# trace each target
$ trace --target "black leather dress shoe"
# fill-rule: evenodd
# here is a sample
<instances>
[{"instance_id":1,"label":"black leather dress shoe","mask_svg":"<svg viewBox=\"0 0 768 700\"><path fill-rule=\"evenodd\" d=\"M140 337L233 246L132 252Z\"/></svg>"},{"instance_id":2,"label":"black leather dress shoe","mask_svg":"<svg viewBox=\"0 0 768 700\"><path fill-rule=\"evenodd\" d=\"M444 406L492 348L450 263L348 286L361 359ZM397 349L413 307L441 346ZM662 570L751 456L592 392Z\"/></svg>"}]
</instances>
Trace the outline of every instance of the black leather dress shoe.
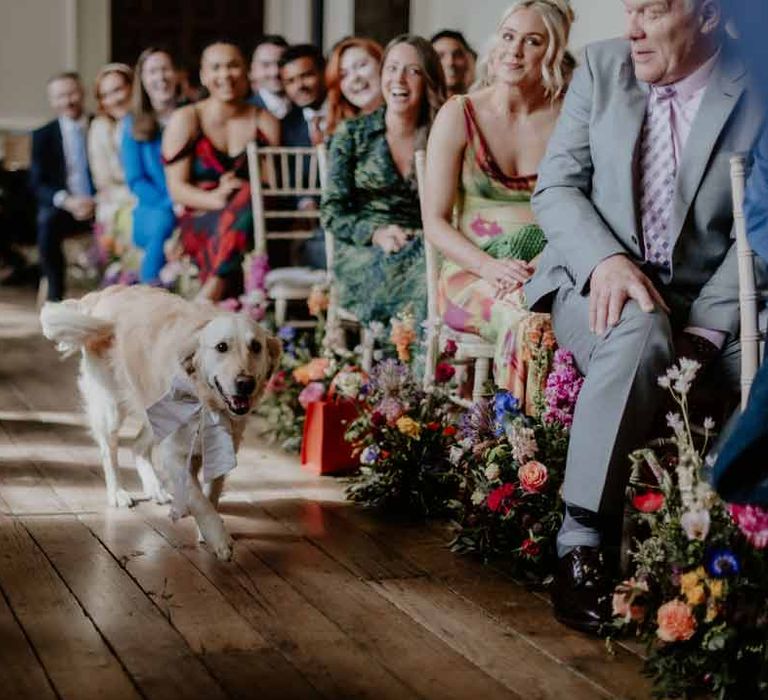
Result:
<instances>
[{"instance_id":1,"label":"black leather dress shoe","mask_svg":"<svg viewBox=\"0 0 768 700\"><path fill-rule=\"evenodd\" d=\"M551 596L554 607L555 618L564 625L585 633L599 635L603 626L612 620L611 599L612 587L602 555L597 548L578 546L559 560L556 575L551 587Z\"/></svg>"}]
</instances>

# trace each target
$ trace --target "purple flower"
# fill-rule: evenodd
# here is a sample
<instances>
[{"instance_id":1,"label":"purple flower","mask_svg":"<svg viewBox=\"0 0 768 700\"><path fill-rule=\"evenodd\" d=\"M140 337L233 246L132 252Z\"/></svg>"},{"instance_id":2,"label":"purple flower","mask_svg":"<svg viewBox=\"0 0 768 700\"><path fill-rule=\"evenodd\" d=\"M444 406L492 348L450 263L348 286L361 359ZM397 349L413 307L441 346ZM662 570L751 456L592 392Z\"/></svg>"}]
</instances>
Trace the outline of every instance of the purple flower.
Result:
<instances>
[{"instance_id":1,"label":"purple flower","mask_svg":"<svg viewBox=\"0 0 768 700\"><path fill-rule=\"evenodd\" d=\"M572 423L576 402L584 380L576 368L573 356L569 351L561 348L555 352L552 369L547 378L544 394L545 402L545 409L541 418L547 423L559 423L568 428Z\"/></svg>"},{"instance_id":2,"label":"purple flower","mask_svg":"<svg viewBox=\"0 0 768 700\"><path fill-rule=\"evenodd\" d=\"M246 294L256 290L266 290L265 278L269 270L269 264L267 255L254 253L249 256L244 277L244 287Z\"/></svg>"},{"instance_id":3,"label":"purple flower","mask_svg":"<svg viewBox=\"0 0 768 700\"><path fill-rule=\"evenodd\" d=\"M409 371L407 366L393 359L381 361L373 370L371 378L371 383L374 389L382 392L385 396L398 397L403 391L408 381L408 377Z\"/></svg>"},{"instance_id":4,"label":"purple flower","mask_svg":"<svg viewBox=\"0 0 768 700\"><path fill-rule=\"evenodd\" d=\"M277 334L279 339L285 342L290 342L294 340L297 332L295 327L289 326L284 326L279 329Z\"/></svg>"},{"instance_id":5,"label":"purple flower","mask_svg":"<svg viewBox=\"0 0 768 700\"><path fill-rule=\"evenodd\" d=\"M478 443L493 437L495 433L495 425L494 412L488 399L481 399L473 404L461 417L459 423L459 439L469 439L472 443Z\"/></svg>"}]
</instances>

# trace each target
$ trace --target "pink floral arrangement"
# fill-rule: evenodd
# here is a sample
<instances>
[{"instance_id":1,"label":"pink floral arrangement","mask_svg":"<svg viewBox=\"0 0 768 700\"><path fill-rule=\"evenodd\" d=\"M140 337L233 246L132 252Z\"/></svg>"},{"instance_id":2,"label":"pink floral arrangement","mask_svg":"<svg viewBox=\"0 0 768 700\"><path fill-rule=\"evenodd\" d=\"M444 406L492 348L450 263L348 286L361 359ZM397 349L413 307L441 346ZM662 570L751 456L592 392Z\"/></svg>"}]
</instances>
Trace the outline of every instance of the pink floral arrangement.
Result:
<instances>
[{"instance_id":1,"label":"pink floral arrangement","mask_svg":"<svg viewBox=\"0 0 768 700\"><path fill-rule=\"evenodd\" d=\"M758 506L730 504L728 508L729 513L740 530L751 544L757 549L765 549L768 545L768 511Z\"/></svg>"},{"instance_id":2,"label":"pink floral arrangement","mask_svg":"<svg viewBox=\"0 0 768 700\"><path fill-rule=\"evenodd\" d=\"M562 348L556 351L553 360L552 369L547 378L544 393L545 406L542 418L545 423L559 423L567 427L571 426L576 402L584 380L576 368L572 353Z\"/></svg>"}]
</instances>

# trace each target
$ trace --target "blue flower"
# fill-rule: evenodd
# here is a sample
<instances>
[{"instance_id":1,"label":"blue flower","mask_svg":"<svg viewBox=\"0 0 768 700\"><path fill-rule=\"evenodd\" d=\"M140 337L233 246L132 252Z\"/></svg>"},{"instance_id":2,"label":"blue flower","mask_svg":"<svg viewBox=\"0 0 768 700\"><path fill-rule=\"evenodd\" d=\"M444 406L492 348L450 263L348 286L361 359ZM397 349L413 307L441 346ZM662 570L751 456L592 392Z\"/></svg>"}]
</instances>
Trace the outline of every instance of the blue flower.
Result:
<instances>
[{"instance_id":1,"label":"blue flower","mask_svg":"<svg viewBox=\"0 0 768 700\"><path fill-rule=\"evenodd\" d=\"M741 565L739 559L732 550L725 548L720 549L713 549L708 552L705 568L709 575L715 578L725 578L739 575Z\"/></svg>"},{"instance_id":2,"label":"blue flower","mask_svg":"<svg viewBox=\"0 0 768 700\"><path fill-rule=\"evenodd\" d=\"M370 445L365 448L361 454L360 459L361 464L370 466L374 464L378 461L380 454L380 448L376 445Z\"/></svg>"},{"instance_id":3,"label":"blue flower","mask_svg":"<svg viewBox=\"0 0 768 700\"><path fill-rule=\"evenodd\" d=\"M289 326L283 326L278 330L278 334L279 339L285 342L289 342L294 340L297 332L295 327Z\"/></svg>"},{"instance_id":4,"label":"blue flower","mask_svg":"<svg viewBox=\"0 0 768 700\"><path fill-rule=\"evenodd\" d=\"M500 436L504 431L504 427L508 420L517 416L520 414L520 403L510 392L500 392L495 395L494 402L495 424L495 435Z\"/></svg>"}]
</instances>

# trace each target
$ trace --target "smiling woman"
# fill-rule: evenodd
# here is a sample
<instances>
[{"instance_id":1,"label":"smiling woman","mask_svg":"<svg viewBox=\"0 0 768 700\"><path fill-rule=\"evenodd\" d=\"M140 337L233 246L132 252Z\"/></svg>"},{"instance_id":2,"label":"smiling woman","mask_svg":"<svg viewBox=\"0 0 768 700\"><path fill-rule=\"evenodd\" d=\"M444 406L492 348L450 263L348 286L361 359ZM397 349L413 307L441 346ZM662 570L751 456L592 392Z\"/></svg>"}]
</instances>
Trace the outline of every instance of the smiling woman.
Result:
<instances>
[{"instance_id":1,"label":"smiling woman","mask_svg":"<svg viewBox=\"0 0 768 700\"><path fill-rule=\"evenodd\" d=\"M387 321L409 304L418 321L426 314L426 279L419 205L413 163L415 150L424 147L428 130L445 97L445 82L437 53L424 38L402 34L390 42L384 55L381 82L385 106L370 114L341 123L330 146L328 183L322 201L322 224L337 240L334 268L341 306L354 313L361 322Z\"/></svg>"},{"instance_id":2,"label":"smiling woman","mask_svg":"<svg viewBox=\"0 0 768 700\"><path fill-rule=\"evenodd\" d=\"M182 108L173 114L163 138L163 154L171 198L186 210L179 220L183 250L192 257L199 269L203 286L199 296L214 301L239 294L242 287L242 261L244 253L252 246L252 216L245 147L254 138L266 145L279 144L279 123L267 110L248 104L246 98L249 88L246 62L240 49L232 43L219 40L204 48L201 60L201 80L211 96L198 103Z\"/></svg>"}]
</instances>

